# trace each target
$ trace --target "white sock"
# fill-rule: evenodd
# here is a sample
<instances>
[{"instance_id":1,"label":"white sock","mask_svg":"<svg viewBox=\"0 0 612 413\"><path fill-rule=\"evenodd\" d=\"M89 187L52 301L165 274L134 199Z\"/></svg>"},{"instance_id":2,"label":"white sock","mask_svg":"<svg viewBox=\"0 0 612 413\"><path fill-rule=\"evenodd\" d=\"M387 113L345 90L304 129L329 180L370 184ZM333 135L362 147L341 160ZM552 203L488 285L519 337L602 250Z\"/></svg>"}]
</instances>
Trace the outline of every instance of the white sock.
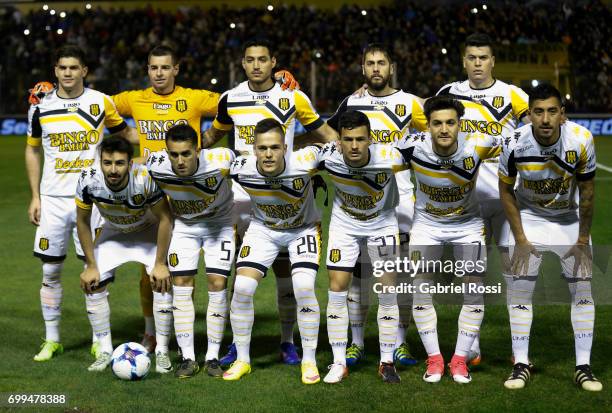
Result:
<instances>
[{"instance_id":1,"label":"white sock","mask_svg":"<svg viewBox=\"0 0 612 413\"><path fill-rule=\"evenodd\" d=\"M370 303L366 302L362 302L361 291L361 284L362 280L359 278L353 277L351 285L349 289L347 298L348 306L348 313L350 328L351 328L352 342L362 348L364 347L364 330Z\"/></svg>"},{"instance_id":2,"label":"white sock","mask_svg":"<svg viewBox=\"0 0 612 413\"><path fill-rule=\"evenodd\" d=\"M408 293L403 293L398 295L399 320L398 329L395 346L397 348L405 342L406 334L412 320L412 305L413 303L412 294Z\"/></svg>"},{"instance_id":3,"label":"white sock","mask_svg":"<svg viewBox=\"0 0 612 413\"><path fill-rule=\"evenodd\" d=\"M234 290L230 308L230 319L233 333L234 341L237 351L237 360L250 363L250 345L252 329L254 321L254 310L253 297L259 283L253 278L237 275L235 279Z\"/></svg>"},{"instance_id":4,"label":"white sock","mask_svg":"<svg viewBox=\"0 0 612 413\"><path fill-rule=\"evenodd\" d=\"M576 366L586 364L590 364L590 359L593 337L595 314L595 310L594 301L591 292L591 281L579 281L574 283L569 283L570 293L572 298L571 311L571 318L575 342Z\"/></svg>"},{"instance_id":5,"label":"white sock","mask_svg":"<svg viewBox=\"0 0 612 413\"><path fill-rule=\"evenodd\" d=\"M296 300L294 296L294 292L291 278L276 276L277 288L277 301L279 316L281 327L281 343L287 342L294 343L293 332L296 321L297 315Z\"/></svg>"},{"instance_id":6,"label":"white sock","mask_svg":"<svg viewBox=\"0 0 612 413\"><path fill-rule=\"evenodd\" d=\"M46 334L46 341L60 342L60 336L59 327L61 316L61 306L63 291L60 279L63 266L63 262L57 263L42 263L42 270L43 273L42 284L40 291L40 297L42 313L45 324Z\"/></svg>"},{"instance_id":7,"label":"white sock","mask_svg":"<svg viewBox=\"0 0 612 413\"><path fill-rule=\"evenodd\" d=\"M153 291L153 305L155 324L157 345L156 346L155 352L168 352L168 348L173 321L172 306L173 298L171 293L163 293Z\"/></svg>"},{"instance_id":8,"label":"white sock","mask_svg":"<svg viewBox=\"0 0 612 413\"><path fill-rule=\"evenodd\" d=\"M512 284L512 295L510 309L510 322L512 343L512 347L515 363L529 364L529 358L528 354L529 350L530 331L533 318L532 296L535 288L535 281L525 278L514 278Z\"/></svg>"},{"instance_id":9,"label":"white sock","mask_svg":"<svg viewBox=\"0 0 612 413\"><path fill-rule=\"evenodd\" d=\"M100 346L100 350L103 352L112 353L113 351L110 324L110 308L108 300L108 292L106 291L85 295L87 313L90 324Z\"/></svg>"},{"instance_id":10,"label":"white sock","mask_svg":"<svg viewBox=\"0 0 612 413\"><path fill-rule=\"evenodd\" d=\"M475 338L476 340L484 315L484 305L463 305L458 320L458 331L455 354L459 356L467 356Z\"/></svg>"},{"instance_id":11,"label":"white sock","mask_svg":"<svg viewBox=\"0 0 612 413\"><path fill-rule=\"evenodd\" d=\"M393 352L395 348L399 318L399 311L397 303L397 295L394 293L380 293L378 296L379 302L377 316L377 320L379 332L379 341L381 362L393 362Z\"/></svg>"},{"instance_id":12,"label":"white sock","mask_svg":"<svg viewBox=\"0 0 612 413\"><path fill-rule=\"evenodd\" d=\"M320 321L320 308L315 293L315 288L316 270L298 267L293 272L292 278L295 297L298 307L297 319L301 340L303 352L302 362L316 362L316 351L318 343L318 337Z\"/></svg>"},{"instance_id":13,"label":"white sock","mask_svg":"<svg viewBox=\"0 0 612 413\"><path fill-rule=\"evenodd\" d=\"M190 286L179 286L173 285L173 310L174 328L178 344L181 349L183 359L195 360L194 335L194 331L195 311L192 296L194 287Z\"/></svg>"},{"instance_id":14,"label":"white sock","mask_svg":"<svg viewBox=\"0 0 612 413\"><path fill-rule=\"evenodd\" d=\"M426 280L420 280L418 279L414 281L415 289L413 307L413 318L420 337L428 356L432 356L440 354L437 329L437 315L432 301L432 297L430 293L426 293L420 292L419 284L431 284Z\"/></svg>"},{"instance_id":15,"label":"white sock","mask_svg":"<svg viewBox=\"0 0 612 413\"><path fill-rule=\"evenodd\" d=\"M224 288L224 290L216 292L209 291L208 294L209 299L206 316L207 334L207 351L205 360L209 360L218 359L221 344L223 338L228 309L227 292Z\"/></svg>"},{"instance_id":16,"label":"white sock","mask_svg":"<svg viewBox=\"0 0 612 413\"><path fill-rule=\"evenodd\" d=\"M348 291L335 292L330 290L328 292L327 321L328 338L333 352L334 363L338 363L346 366L346 349L348 338L348 316L347 299Z\"/></svg>"}]
</instances>

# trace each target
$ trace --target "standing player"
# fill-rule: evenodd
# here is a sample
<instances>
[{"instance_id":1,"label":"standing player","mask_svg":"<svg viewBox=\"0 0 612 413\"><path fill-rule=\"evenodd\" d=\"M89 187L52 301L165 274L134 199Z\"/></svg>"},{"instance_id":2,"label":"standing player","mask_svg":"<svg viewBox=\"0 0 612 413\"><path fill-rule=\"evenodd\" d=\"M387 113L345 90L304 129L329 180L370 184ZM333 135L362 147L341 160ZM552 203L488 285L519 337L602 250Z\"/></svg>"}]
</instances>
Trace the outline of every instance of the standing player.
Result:
<instances>
[{"instance_id":1,"label":"standing player","mask_svg":"<svg viewBox=\"0 0 612 413\"><path fill-rule=\"evenodd\" d=\"M195 313L192 295L194 284L194 277L197 273L200 251L204 252L208 285L208 303L206 319L208 347L205 360L205 368L209 376L220 377L223 373L218 360L227 314L227 297L226 290L227 278L230 274L235 252L235 234L232 219L233 196L228 178L230 167L235 158L234 152L225 148L199 150L197 132L189 125L178 124L167 130L165 140L167 149L152 153L147 162L150 174L168 198L175 218L168 258L173 284L173 309L175 333L184 359L174 374L180 378L192 377L198 372L199 367L195 357L194 340L194 325Z\"/></svg>"},{"instance_id":2,"label":"standing player","mask_svg":"<svg viewBox=\"0 0 612 413\"><path fill-rule=\"evenodd\" d=\"M106 285L113 280L115 269L126 262L134 261L144 264L155 286L154 299L155 320L157 333L156 360L156 372L167 373L172 369L168 353L168 346L172 309L171 281L166 261L172 228L172 220L167 202L144 166L132 163L133 147L127 140L119 137L110 137L101 142L99 164L83 171L80 176L76 191L77 226L79 238L85 255L86 267L81 276L81 286L86 294L87 314L100 348L96 361L89 367L88 371L102 371L109 365L113 349L110 328L110 310ZM91 209L95 203L105 221L101 231L94 244L90 225Z\"/></svg>"},{"instance_id":3,"label":"standing player","mask_svg":"<svg viewBox=\"0 0 612 413\"><path fill-rule=\"evenodd\" d=\"M350 110L340 116L338 127L340 131L339 152L334 144L324 146L323 164L335 186L335 194L329 227L334 233L328 237L327 266L330 281L327 314L328 334L333 353L333 363L324 381L328 383L338 383L348 374L346 354L348 331L348 319L347 298L353 270L357 262L361 243L366 244L368 254L372 262L383 259L393 260L399 244L396 210L399 197L394 172L405 169L400 152L390 145L371 145L371 131L367 116L361 112ZM385 383L400 383L393 361L399 316L396 293L385 292L378 293L379 306L377 315L381 359L378 371ZM385 273L380 282L385 285L394 285L396 273Z\"/></svg>"},{"instance_id":4,"label":"standing player","mask_svg":"<svg viewBox=\"0 0 612 413\"><path fill-rule=\"evenodd\" d=\"M297 317L303 349L303 358L301 364L301 379L304 384L316 384L320 379L315 357L318 340L320 312L315 292L315 282L319 264L321 243L320 214L316 207L311 176L318 171L320 148L310 147L287 154L287 145L282 124L274 119L263 119L256 124L254 131L254 156L238 157L231 169L232 176L252 198L252 220L244 236L236 266L237 272L232 301L230 317L237 353L237 359L223 376L225 380L237 380L251 371L249 353L254 314L253 299L257 286L282 249L288 250L291 267L291 279L296 301L300 309Z\"/></svg>"},{"instance_id":5,"label":"standing player","mask_svg":"<svg viewBox=\"0 0 612 413\"><path fill-rule=\"evenodd\" d=\"M522 389L530 377L528 350L533 311L532 300L543 251L551 251L559 256L563 274L568 284L571 297L571 320L574 333L576 360L574 381L586 391L602 391L602 385L592 373L590 365L590 356L593 338L595 306L591 292L592 266L590 233L593 211L596 161L593 137L587 129L575 123L564 120L564 109L559 91L552 86L544 84L534 88L529 98L531 125L524 126L505 138L499 171L499 186L501 198L511 231L508 244L512 251L512 272L515 277L510 306L510 316L512 347L515 360L513 371L504 384L507 389ZM579 194L579 205L576 204L576 187Z\"/></svg>"},{"instance_id":6,"label":"standing player","mask_svg":"<svg viewBox=\"0 0 612 413\"><path fill-rule=\"evenodd\" d=\"M293 151L295 119L297 118L312 135L320 141L333 140L337 134L322 121L307 96L299 90L284 90L272 80L272 74L276 61L270 43L264 40L256 40L245 43L242 64L248 80L223 94L219 102L218 113L211 128L205 132L203 147L211 146L233 128L234 132L230 137L230 147L244 154L252 154L253 148L255 124L262 119L270 118L279 121L284 129L285 141L289 152ZM288 261L284 259L275 263L273 267L277 280L277 296L281 329L281 357L286 364L296 364L300 362L293 340L293 331L296 318L296 306ZM240 185L233 185L236 220L239 236L243 235L249 222L251 209L249 196ZM228 354L220 360L224 365L232 363L236 358L236 348L232 345Z\"/></svg>"},{"instance_id":7,"label":"standing player","mask_svg":"<svg viewBox=\"0 0 612 413\"><path fill-rule=\"evenodd\" d=\"M368 89L360 96L353 94L344 99L336 112L326 123L338 132L339 117L348 110L357 110L362 112L368 117L371 127L371 138L374 143L392 143L399 140L412 128L422 131L426 129L426 121L422 107L422 99L414 95L391 87L390 81L395 69L395 64L388 49L381 44L372 43L363 50L362 69ZM357 364L364 355L364 327L369 307L368 302L362 302L362 295L367 301L367 294L361 292L360 265L356 265L354 276L348 295L349 320L352 334L352 344L347 350L347 365ZM395 174L399 191L400 199L396 210L400 234L400 250L407 248L414 210L414 191L410 176L410 170ZM411 320L411 295L407 294L401 297L400 307L400 319L394 354L394 359L403 365L413 365L417 362L411 355L405 336Z\"/></svg>"},{"instance_id":8,"label":"standing player","mask_svg":"<svg viewBox=\"0 0 612 413\"><path fill-rule=\"evenodd\" d=\"M428 122L429 133L406 137L399 145L402 154L415 174L417 188L416 193L415 216L410 239L410 257L413 262L440 262L445 244L452 245L456 266L455 274L463 277L464 299L458 321L458 335L454 354L449 365L451 375L457 383L469 383L471 379L466 363L472 343L479 331L484 314L483 295L477 291L483 288L483 278L486 267L486 247L483 224L474 189L482 161L499 155L499 139L488 135L459 137L460 121L465 110L459 101L443 96L427 99L424 109ZM432 301L431 287L435 287L432 273L436 269L418 268L414 283L413 315L418 331L428 356L427 369L423 377L426 382L439 382L444 372L444 361L438 344L437 317Z\"/></svg>"},{"instance_id":9,"label":"standing player","mask_svg":"<svg viewBox=\"0 0 612 413\"><path fill-rule=\"evenodd\" d=\"M497 138L503 134L511 134L521 121L528 122L528 98L523 90L494 78L492 74L495 62L492 40L487 34L475 33L466 38L463 59L463 65L469 79L444 85L436 95L448 95L461 100L465 108L465 114L460 121L460 131L468 135L489 135ZM509 258L506 250L500 247L500 240L507 236L501 233L506 219L499 197L497 172L500 158L496 157L485 161L481 168L476 190L485 227L488 245L494 237L502 258L502 268L507 290L507 297L511 295L512 278L509 273ZM479 337L477 337L470 352L469 360L471 365L480 365L481 357Z\"/></svg>"},{"instance_id":10,"label":"standing player","mask_svg":"<svg viewBox=\"0 0 612 413\"><path fill-rule=\"evenodd\" d=\"M55 60L55 73L59 86L50 92L37 104L30 107L28 118L28 135L25 153L25 161L32 197L28 210L30 222L37 226L33 254L42 260L43 279L40 294L42 311L46 329L45 340L34 360L47 361L56 353L62 353L59 329L62 295L61 274L71 232L78 256L82 258L82 250L76 235L76 215L73 198L79 174L82 169L93 165L97 147L102 140L105 126L111 132L126 135L129 129L117 112L112 100L102 93L84 87L84 79L88 71L82 50L75 46L65 46L57 50ZM41 146L45 155L41 181Z\"/></svg>"}]
</instances>

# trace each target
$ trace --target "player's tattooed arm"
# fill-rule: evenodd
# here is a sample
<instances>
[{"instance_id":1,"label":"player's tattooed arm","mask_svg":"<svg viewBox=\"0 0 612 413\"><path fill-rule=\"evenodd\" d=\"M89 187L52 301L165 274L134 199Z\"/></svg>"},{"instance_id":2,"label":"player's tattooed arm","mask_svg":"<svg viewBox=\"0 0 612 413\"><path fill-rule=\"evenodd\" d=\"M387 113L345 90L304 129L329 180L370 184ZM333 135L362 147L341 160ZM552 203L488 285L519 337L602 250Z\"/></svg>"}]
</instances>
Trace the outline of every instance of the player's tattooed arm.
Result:
<instances>
[{"instance_id":1,"label":"player's tattooed arm","mask_svg":"<svg viewBox=\"0 0 612 413\"><path fill-rule=\"evenodd\" d=\"M172 284L169 271L167 264L167 255L171 239L172 227L172 219L168 203L165 196L150 209L159 221L157 236L157 249L155 263L151 276L155 290L164 293L170 291L171 285Z\"/></svg>"},{"instance_id":2,"label":"player's tattooed arm","mask_svg":"<svg viewBox=\"0 0 612 413\"><path fill-rule=\"evenodd\" d=\"M91 228L91 209L85 209L77 206L77 212L76 223L78 236L84 253L86 266L80 277L80 284L82 289L87 293L93 292L99 285L100 276L94 254L94 243Z\"/></svg>"},{"instance_id":3,"label":"player's tattooed arm","mask_svg":"<svg viewBox=\"0 0 612 413\"><path fill-rule=\"evenodd\" d=\"M40 198L41 163L41 146L36 146L26 145L25 152L25 161L27 174L31 192L31 200L28 209L28 216L31 223L38 226L40 222L41 205Z\"/></svg>"},{"instance_id":4,"label":"player's tattooed arm","mask_svg":"<svg viewBox=\"0 0 612 413\"><path fill-rule=\"evenodd\" d=\"M212 126L206 130L202 136L202 148L205 149L210 147L220 140L223 137L228 133L225 131L218 129Z\"/></svg>"}]
</instances>

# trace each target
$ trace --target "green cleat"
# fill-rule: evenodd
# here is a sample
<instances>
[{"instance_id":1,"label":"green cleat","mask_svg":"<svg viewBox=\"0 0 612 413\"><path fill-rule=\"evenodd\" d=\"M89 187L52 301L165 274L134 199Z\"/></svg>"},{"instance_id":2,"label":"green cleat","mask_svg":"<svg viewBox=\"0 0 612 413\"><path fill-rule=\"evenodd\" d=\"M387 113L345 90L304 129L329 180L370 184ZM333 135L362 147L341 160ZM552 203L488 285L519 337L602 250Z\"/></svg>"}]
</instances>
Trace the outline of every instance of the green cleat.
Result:
<instances>
[{"instance_id":1,"label":"green cleat","mask_svg":"<svg viewBox=\"0 0 612 413\"><path fill-rule=\"evenodd\" d=\"M101 353L101 347L99 342L93 342L90 349L90 354L95 358L93 359L98 359Z\"/></svg>"},{"instance_id":2,"label":"green cleat","mask_svg":"<svg viewBox=\"0 0 612 413\"><path fill-rule=\"evenodd\" d=\"M41 346L40 352L33 357L34 361L49 361L56 354L63 354L63 348L62 344L57 342L51 341L44 341Z\"/></svg>"},{"instance_id":3,"label":"green cleat","mask_svg":"<svg viewBox=\"0 0 612 413\"><path fill-rule=\"evenodd\" d=\"M417 364L417 360L411 355L409 347L407 343L402 343L399 347L395 349L393 357L395 362L403 366L413 366Z\"/></svg>"},{"instance_id":4,"label":"green cleat","mask_svg":"<svg viewBox=\"0 0 612 413\"><path fill-rule=\"evenodd\" d=\"M365 359L364 348L357 345L353 343L352 345L347 348L346 353L346 366L354 366L358 364L361 360Z\"/></svg>"},{"instance_id":5,"label":"green cleat","mask_svg":"<svg viewBox=\"0 0 612 413\"><path fill-rule=\"evenodd\" d=\"M96 372L100 372L105 370L111 362L111 354L107 352L101 352L94 363L93 363L88 367L88 371Z\"/></svg>"}]
</instances>

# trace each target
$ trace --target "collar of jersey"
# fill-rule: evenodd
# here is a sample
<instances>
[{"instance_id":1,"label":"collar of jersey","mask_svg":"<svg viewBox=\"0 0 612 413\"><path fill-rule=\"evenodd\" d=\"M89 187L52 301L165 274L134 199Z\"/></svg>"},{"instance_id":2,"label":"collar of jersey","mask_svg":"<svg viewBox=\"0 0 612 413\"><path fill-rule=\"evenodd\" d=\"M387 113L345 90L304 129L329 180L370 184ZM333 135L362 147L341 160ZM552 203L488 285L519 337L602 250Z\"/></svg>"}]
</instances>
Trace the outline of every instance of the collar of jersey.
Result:
<instances>
[{"instance_id":1,"label":"collar of jersey","mask_svg":"<svg viewBox=\"0 0 612 413\"><path fill-rule=\"evenodd\" d=\"M265 175L260 171L256 160L255 163L256 169L257 171L262 177L267 178L275 178L280 176L286 171L287 161L285 157L283 157L284 161L284 166L281 172L276 175L272 176Z\"/></svg>"},{"instance_id":2,"label":"collar of jersey","mask_svg":"<svg viewBox=\"0 0 612 413\"><path fill-rule=\"evenodd\" d=\"M271 90L275 87L276 83L273 81L272 87L269 88L269 89L261 91L256 91L252 89L251 89L249 81L247 79L247 86L251 92L256 93L263 93L267 92Z\"/></svg>"},{"instance_id":3,"label":"collar of jersey","mask_svg":"<svg viewBox=\"0 0 612 413\"><path fill-rule=\"evenodd\" d=\"M59 96L58 92L60 91L58 89L57 91L56 89L55 94L59 99L66 100L74 100L79 98L84 95L87 88L85 86L83 89L83 92L78 96L70 98L66 98Z\"/></svg>"},{"instance_id":4,"label":"collar of jersey","mask_svg":"<svg viewBox=\"0 0 612 413\"><path fill-rule=\"evenodd\" d=\"M176 90L176 85L174 85L174 87L170 93L165 94L157 93L153 87L151 87L151 91L156 95L161 96L169 96L173 94Z\"/></svg>"},{"instance_id":5,"label":"collar of jersey","mask_svg":"<svg viewBox=\"0 0 612 413\"><path fill-rule=\"evenodd\" d=\"M479 91L484 90L491 88L496 84L497 80L498 79L494 78L493 77L494 81L490 86L482 88L473 88L469 83L469 78L468 81L468 86L471 90L475 90Z\"/></svg>"},{"instance_id":6,"label":"collar of jersey","mask_svg":"<svg viewBox=\"0 0 612 413\"><path fill-rule=\"evenodd\" d=\"M402 89L399 89L394 92L387 95L380 96L376 96L371 94L367 88L366 91L366 92L370 97L375 98L383 98L391 96L397 93L402 91Z\"/></svg>"}]
</instances>

